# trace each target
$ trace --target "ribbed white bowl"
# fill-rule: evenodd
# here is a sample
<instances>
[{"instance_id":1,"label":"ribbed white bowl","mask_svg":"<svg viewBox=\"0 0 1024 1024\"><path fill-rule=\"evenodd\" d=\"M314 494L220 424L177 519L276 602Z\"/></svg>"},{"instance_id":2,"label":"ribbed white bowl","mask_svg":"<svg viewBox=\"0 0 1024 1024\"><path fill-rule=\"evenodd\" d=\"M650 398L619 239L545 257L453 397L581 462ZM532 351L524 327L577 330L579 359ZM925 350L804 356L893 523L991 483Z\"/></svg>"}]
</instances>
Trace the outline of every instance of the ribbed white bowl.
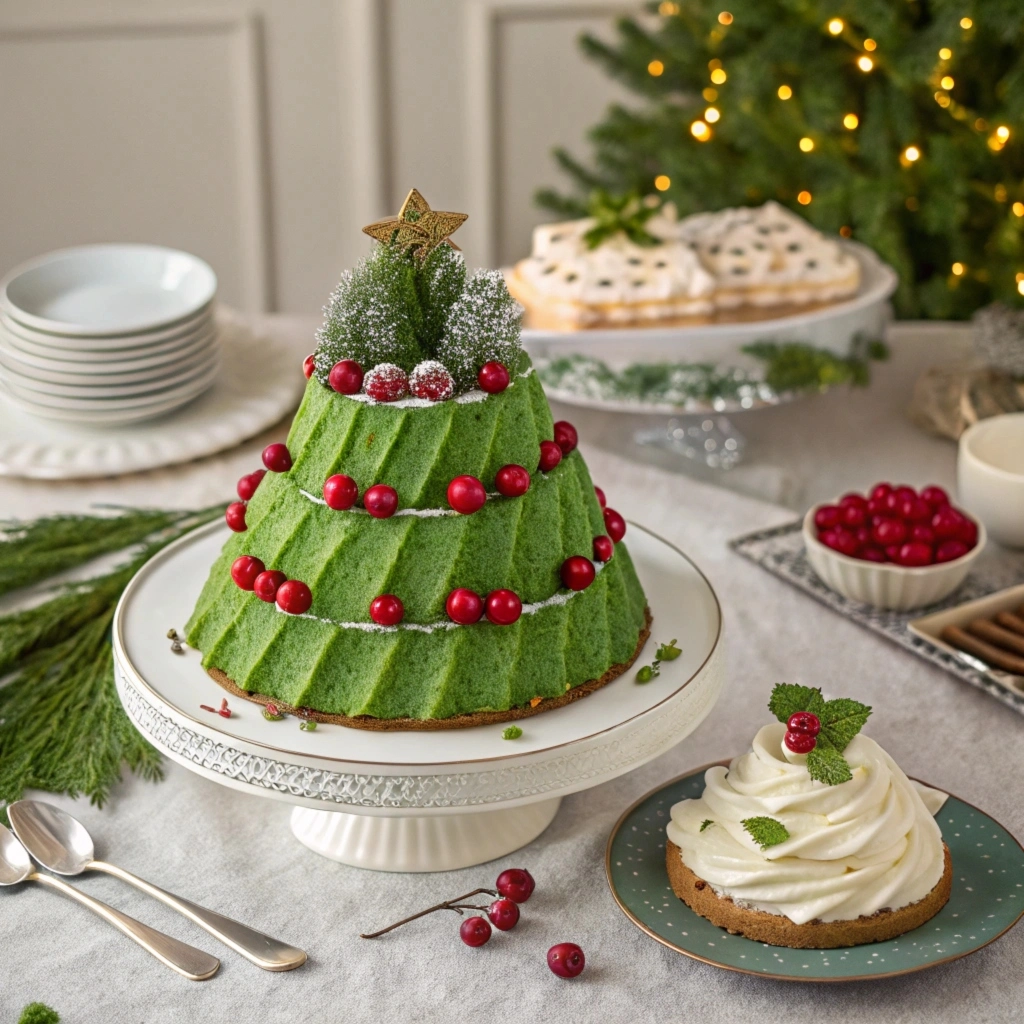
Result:
<instances>
[{"instance_id":1,"label":"ribbed white bowl","mask_svg":"<svg viewBox=\"0 0 1024 1024\"><path fill-rule=\"evenodd\" d=\"M971 517L978 527L978 538L975 547L959 559L930 566L910 568L888 563L877 563L846 556L824 545L817 539L814 518L819 504L808 511L803 522L803 535L808 561L821 580L832 589L849 599L884 610L904 611L934 604L952 593L963 582L986 543L987 537L984 525Z\"/></svg>"}]
</instances>

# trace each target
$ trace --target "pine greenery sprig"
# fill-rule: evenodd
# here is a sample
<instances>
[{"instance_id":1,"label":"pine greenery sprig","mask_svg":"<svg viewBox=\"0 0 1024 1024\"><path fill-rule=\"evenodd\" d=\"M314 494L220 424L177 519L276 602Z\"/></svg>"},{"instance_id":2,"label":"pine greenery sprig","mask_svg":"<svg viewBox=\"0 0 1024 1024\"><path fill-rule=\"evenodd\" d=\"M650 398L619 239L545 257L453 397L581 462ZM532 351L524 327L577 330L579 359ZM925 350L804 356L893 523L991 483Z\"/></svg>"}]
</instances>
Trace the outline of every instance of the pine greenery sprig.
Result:
<instances>
[{"instance_id":1,"label":"pine greenery sprig","mask_svg":"<svg viewBox=\"0 0 1024 1024\"><path fill-rule=\"evenodd\" d=\"M480 367L488 361L501 361L514 376L521 361L520 333L522 309L509 293L499 271L480 271L467 279L464 257L448 245L439 245L422 259L393 245L381 244L352 271L343 275L324 310L326 319L316 335L315 376L326 386L331 368L341 359L353 359L366 371L381 363L394 363L409 373L418 363L430 359L440 361L453 376L459 392L475 388Z\"/></svg>"},{"instance_id":2,"label":"pine greenery sprig","mask_svg":"<svg viewBox=\"0 0 1024 1024\"><path fill-rule=\"evenodd\" d=\"M0 688L0 818L5 817L2 808L32 787L74 796L85 794L101 806L120 777L122 763L145 778L160 778L160 757L131 724L119 702L114 682L110 626L116 604L129 580L152 555L189 530L224 513L222 505L197 512L127 510L116 516L58 516L4 527L14 539L0 543L0 575L39 582L85 562L87 557L124 550L128 561L107 572L80 582L60 584L47 601L0 616L0 676L9 677ZM48 548L65 553L63 558L48 557Z\"/></svg>"},{"instance_id":3,"label":"pine greenery sprig","mask_svg":"<svg viewBox=\"0 0 1024 1024\"><path fill-rule=\"evenodd\" d=\"M58 1024L61 1019L59 1014L54 1010L40 1002L34 1002L24 1007L18 1020L18 1024Z\"/></svg>"},{"instance_id":4,"label":"pine greenery sprig","mask_svg":"<svg viewBox=\"0 0 1024 1024\"><path fill-rule=\"evenodd\" d=\"M575 195L539 192L537 202L563 216L585 216L588 196L600 188L617 195L652 193L656 176L668 178L665 196L683 214L778 199L828 233L843 231L873 248L900 273L895 304L900 317L961 318L996 298L1020 306L1016 275L1024 263L1024 163L1024 25L1018 5L1004 0L932 0L926 4L873 0L808 3L803 0L733 0L728 26L719 21L722 5L705 0L682 0L674 4L649 3L644 17L620 19L613 42L588 33L580 41L584 54L632 92L631 102L612 105L589 134L594 158L585 162L560 149L555 159L574 184ZM835 35L825 26L838 16L843 28ZM716 109L715 121L702 122L709 103ZM800 139L811 139L812 150L800 149Z\"/></svg>"}]
</instances>

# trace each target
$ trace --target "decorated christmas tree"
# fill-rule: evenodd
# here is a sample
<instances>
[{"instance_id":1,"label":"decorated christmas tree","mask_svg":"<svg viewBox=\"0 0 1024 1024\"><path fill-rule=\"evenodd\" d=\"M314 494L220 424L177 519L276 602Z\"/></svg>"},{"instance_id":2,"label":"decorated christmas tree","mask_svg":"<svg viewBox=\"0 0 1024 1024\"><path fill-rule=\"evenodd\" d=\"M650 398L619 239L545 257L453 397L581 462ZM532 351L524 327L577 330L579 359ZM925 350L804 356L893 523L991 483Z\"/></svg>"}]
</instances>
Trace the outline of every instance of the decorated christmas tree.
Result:
<instances>
[{"instance_id":1,"label":"decorated christmas tree","mask_svg":"<svg viewBox=\"0 0 1024 1024\"><path fill-rule=\"evenodd\" d=\"M614 46L585 34L582 49L637 95L638 105L615 105L590 133L595 155L590 167L563 150L555 154L578 190L569 198L547 189L538 195L540 204L561 214L613 219L623 196L656 196L674 201L680 215L776 199L802 214L820 229L860 240L873 248L901 274L895 306L902 317L961 318L994 299L1018 304L1024 291L1024 24L1019 4L997 0L825 0L731 0L727 7L719 0L650 3L652 18L622 18Z\"/></svg>"},{"instance_id":2,"label":"decorated christmas tree","mask_svg":"<svg viewBox=\"0 0 1024 1024\"><path fill-rule=\"evenodd\" d=\"M214 567L187 628L187 643L201 650L209 673L232 692L308 716L371 728L469 725L521 717L580 697L619 674L634 660L647 637L650 613L622 538L626 524L593 486L570 423L553 423L546 398L519 341L520 311L497 272L466 273L464 259L447 238L466 217L432 210L414 189L398 216L365 228L381 244L340 282L327 305L315 355L306 359L307 389L286 441L264 450L266 470L243 478L226 520L235 532Z\"/></svg>"}]
</instances>

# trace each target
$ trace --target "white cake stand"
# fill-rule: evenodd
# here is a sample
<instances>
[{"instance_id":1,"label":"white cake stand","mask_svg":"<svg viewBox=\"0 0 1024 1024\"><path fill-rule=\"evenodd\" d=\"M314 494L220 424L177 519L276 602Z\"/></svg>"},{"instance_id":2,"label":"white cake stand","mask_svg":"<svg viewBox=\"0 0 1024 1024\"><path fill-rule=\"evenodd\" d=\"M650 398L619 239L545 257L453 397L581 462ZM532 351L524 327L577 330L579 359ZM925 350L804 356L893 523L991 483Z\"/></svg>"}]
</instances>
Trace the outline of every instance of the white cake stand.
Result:
<instances>
[{"instance_id":1,"label":"white cake stand","mask_svg":"<svg viewBox=\"0 0 1024 1024\"><path fill-rule=\"evenodd\" d=\"M372 732L325 724L307 733L295 718L267 722L259 705L232 698L229 720L199 709L201 704L217 707L226 693L202 670L199 651L172 654L166 635L169 627L182 628L228 532L221 523L200 528L166 548L143 567L124 592L113 621L115 672L120 697L134 725L163 753L185 767L218 784L292 803L291 830L304 844L324 856L353 866L392 871L435 871L465 867L501 857L535 839L554 818L562 797L617 777L665 752L689 734L710 712L723 684L722 618L718 601L708 581L680 550L633 524L626 538L653 613L653 634L637 664L650 663L658 643L676 639L684 654L662 665L660 676L641 686L633 670L582 700L520 722L524 735L510 742L502 739L502 724L461 730Z\"/></svg>"}]
</instances>

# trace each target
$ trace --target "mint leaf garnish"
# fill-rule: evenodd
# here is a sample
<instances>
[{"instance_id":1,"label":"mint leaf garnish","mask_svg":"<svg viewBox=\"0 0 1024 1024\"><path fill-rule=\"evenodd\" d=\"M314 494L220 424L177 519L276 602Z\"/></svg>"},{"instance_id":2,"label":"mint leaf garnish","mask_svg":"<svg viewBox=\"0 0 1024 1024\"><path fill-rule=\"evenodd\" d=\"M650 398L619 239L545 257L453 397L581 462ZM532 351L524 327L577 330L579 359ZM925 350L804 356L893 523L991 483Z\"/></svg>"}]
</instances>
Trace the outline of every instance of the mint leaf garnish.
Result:
<instances>
[{"instance_id":1,"label":"mint leaf garnish","mask_svg":"<svg viewBox=\"0 0 1024 1024\"><path fill-rule=\"evenodd\" d=\"M636 675L636 679L637 683L643 684L648 682L655 677L660 675L659 662L655 661L652 665L646 665L640 668Z\"/></svg>"},{"instance_id":2,"label":"mint leaf garnish","mask_svg":"<svg viewBox=\"0 0 1024 1024\"><path fill-rule=\"evenodd\" d=\"M770 711L780 722L787 723L790 716L799 711L809 711L821 717L821 712L825 705L820 689L807 687L794 684L781 683L774 686L768 705Z\"/></svg>"},{"instance_id":3,"label":"mint leaf garnish","mask_svg":"<svg viewBox=\"0 0 1024 1024\"><path fill-rule=\"evenodd\" d=\"M706 819L701 823L699 831L702 832L706 830L710 826L714 824L714 821L711 819Z\"/></svg>"},{"instance_id":4,"label":"mint leaf garnish","mask_svg":"<svg viewBox=\"0 0 1024 1024\"><path fill-rule=\"evenodd\" d=\"M830 744L828 740L823 741L820 733L816 745L807 755L806 766L811 778L830 786L837 785L852 779L852 772L847 762L840 751Z\"/></svg>"},{"instance_id":5,"label":"mint leaf garnish","mask_svg":"<svg viewBox=\"0 0 1024 1024\"><path fill-rule=\"evenodd\" d=\"M766 816L758 816L742 820L743 827L759 846L763 850L782 843L791 838L788 830L780 821Z\"/></svg>"},{"instance_id":6,"label":"mint leaf garnish","mask_svg":"<svg viewBox=\"0 0 1024 1024\"><path fill-rule=\"evenodd\" d=\"M854 700L846 698L839 698L825 702L820 711L816 711L821 722L822 732L836 749L841 752L865 724L872 711L871 707Z\"/></svg>"},{"instance_id":7,"label":"mint leaf garnish","mask_svg":"<svg viewBox=\"0 0 1024 1024\"><path fill-rule=\"evenodd\" d=\"M506 740L513 740L522 736L523 732L521 728L515 725L511 725L503 729L502 738Z\"/></svg>"},{"instance_id":8,"label":"mint leaf garnish","mask_svg":"<svg viewBox=\"0 0 1024 1024\"><path fill-rule=\"evenodd\" d=\"M676 646L677 640L674 638L666 644L660 645L656 651L656 659L659 661L669 661L674 660L679 657L682 653L681 649Z\"/></svg>"}]
</instances>

